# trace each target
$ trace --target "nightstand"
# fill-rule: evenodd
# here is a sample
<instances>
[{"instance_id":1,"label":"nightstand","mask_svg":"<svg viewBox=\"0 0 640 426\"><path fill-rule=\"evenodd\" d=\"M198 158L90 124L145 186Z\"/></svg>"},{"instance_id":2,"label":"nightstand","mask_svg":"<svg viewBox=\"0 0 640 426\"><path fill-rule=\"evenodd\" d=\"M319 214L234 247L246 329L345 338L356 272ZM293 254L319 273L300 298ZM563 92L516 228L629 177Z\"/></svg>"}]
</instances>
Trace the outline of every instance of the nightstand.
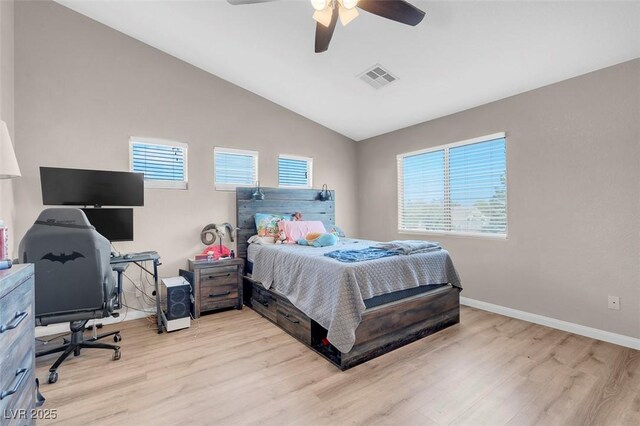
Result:
<instances>
[{"instance_id":1,"label":"nightstand","mask_svg":"<svg viewBox=\"0 0 640 426\"><path fill-rule=\"evenodd\" d=\"M196 318L200 317L201 313L227 308L234 307L237 309L242 309L243 272L244 264L244 259L235 258L214 261L189 259L188 263L189 271L193 272L194 313Z\"/></svg>"}]
</instances>

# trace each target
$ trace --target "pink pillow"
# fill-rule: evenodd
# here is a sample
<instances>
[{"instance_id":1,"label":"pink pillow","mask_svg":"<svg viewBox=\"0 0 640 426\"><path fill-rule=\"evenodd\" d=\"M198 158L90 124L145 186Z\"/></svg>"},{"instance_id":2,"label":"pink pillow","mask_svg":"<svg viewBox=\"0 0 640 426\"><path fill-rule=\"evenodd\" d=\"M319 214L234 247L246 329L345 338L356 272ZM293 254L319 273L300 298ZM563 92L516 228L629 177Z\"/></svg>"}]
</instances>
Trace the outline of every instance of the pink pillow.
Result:
<instances>
[{"instance_id":1,"label":"pink pillow","mask_svg":"<svg viewBox=\"0 0 640 426\"><path fill-rule=\"evenodd\" d=\"M281 221L277 223L280 232L284 231L287 243L296 243L299 239L303 238L308 234L313 232L326 233L325 225L320 221Z\"/></svg>"}]
</instances>

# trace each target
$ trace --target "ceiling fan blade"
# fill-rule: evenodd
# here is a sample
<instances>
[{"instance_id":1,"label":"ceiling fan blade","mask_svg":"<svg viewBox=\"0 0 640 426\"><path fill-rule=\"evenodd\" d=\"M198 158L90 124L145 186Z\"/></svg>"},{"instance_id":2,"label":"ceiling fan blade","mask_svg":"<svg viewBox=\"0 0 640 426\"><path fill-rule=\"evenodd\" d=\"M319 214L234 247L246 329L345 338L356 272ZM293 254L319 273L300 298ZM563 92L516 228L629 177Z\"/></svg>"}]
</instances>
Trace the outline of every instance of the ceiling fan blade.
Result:
<instances>
[{"instance_id":1,"label":"ceiling fan blade","mask_svg":"<svg viewBox=\"0 0 640 426\"><path fill-rule=\"evenodd\" d=\"M357 4L358 7L370 13L395 21L408 25L415 26L421 22L425 15L425 12L403 0L360 0Z\"/></svg>"},{"instance_id":2,"label":"ceiling fan blade","mask_svg":"<svg viewBox=\"0 0 640 426\"><path fill-rule=\"evenodd\" d=\"M333 33L335 29L338 18L338 12L337 8L334 8L332 14L331 20L327 28L319 22L316 23L315 50L315 53L320 53L324 52L328 49Z\"/></svg>"},{"instance_id":3,"label":"ceiling fan blade","mask_svg":"<svg viewBox=\"0 0 640 426\"><path fill-rule=\"evenodd\" d=\"M228 3L232 5L236 5L253 4L265 2L277 1L275 0L227 0Z\"/></svg>"}]
</instances>

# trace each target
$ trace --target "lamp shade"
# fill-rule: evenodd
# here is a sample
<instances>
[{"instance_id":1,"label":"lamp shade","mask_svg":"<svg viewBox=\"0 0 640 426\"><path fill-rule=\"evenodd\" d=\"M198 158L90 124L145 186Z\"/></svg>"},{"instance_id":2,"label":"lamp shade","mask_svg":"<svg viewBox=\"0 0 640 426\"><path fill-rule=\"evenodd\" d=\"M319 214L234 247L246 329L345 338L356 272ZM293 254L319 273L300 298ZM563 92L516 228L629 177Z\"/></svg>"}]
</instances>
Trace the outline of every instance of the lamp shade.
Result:
<instances>
[{"instance_id":1,"label":"lamp shade","mask_svg":"<svg viewBox=\"0 0 640 426\"><path fill-rule=\"evenodd\" d=\"M12 178L21 176L20 170L18 165L13 146L6 123L0 120L0 179Z\"/></svg>"}]
</instances>

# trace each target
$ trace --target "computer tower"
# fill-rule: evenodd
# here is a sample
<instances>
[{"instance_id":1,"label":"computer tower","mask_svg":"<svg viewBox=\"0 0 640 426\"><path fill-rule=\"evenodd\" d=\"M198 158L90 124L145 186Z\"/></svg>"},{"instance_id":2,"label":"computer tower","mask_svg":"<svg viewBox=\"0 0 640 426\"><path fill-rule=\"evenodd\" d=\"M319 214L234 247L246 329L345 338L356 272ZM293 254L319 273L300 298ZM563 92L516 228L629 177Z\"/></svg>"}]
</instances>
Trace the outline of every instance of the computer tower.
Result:
<instances>
[{"instance_id":1,"label":"computer tower","mask_svg":"<svg viewBox=\"0 0 640 426\"><path fill-rule=\"evenodd\" d=\"M164 314L163 322L165 322L165 328L169 331L190 327L190 319L192 298L191 297L191 284L182 277L174 277L172 278L166 278L162 279L162 292L164 296L162 302Z\"/></svg>"},{"instance_id":2,"label":"computer tower","mask_svg":"<svg viewBox=\"0 0 640 426\"><path fill-rule=\"evenodd\" d=\"M180 269L179 270L179 275L189 282L191 286L191 317L195 319L195 293L194 282L195 280L194 273L191 271Z\"/></svg>"}]
</instances>

